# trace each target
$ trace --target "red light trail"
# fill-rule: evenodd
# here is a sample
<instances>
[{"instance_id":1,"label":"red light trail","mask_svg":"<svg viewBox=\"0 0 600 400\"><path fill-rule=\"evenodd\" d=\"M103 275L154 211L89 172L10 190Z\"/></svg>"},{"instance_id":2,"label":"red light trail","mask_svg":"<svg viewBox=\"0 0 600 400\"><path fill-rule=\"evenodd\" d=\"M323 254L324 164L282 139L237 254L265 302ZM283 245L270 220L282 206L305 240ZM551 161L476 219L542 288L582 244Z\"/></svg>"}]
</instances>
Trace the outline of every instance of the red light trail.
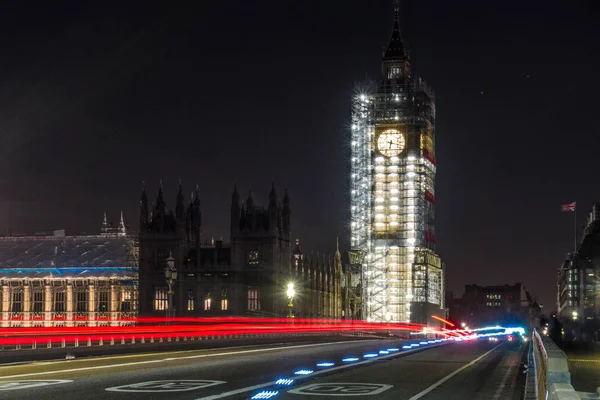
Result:
<instances>
[{"instance_id":1,"label":"red light trail","mask_svg":"<svg viewBox=\"0 0 600 400\"><path fill-rule=\"evenodd\" d=\"M258 337L275 334L346 333L362 332L367 333L405 333L423 330L423 325L410 323L369 323L362 321L344 321L328 319L299 318L291 320L287 318L260 318L238 317L208 318L178 317L174 318L141 318L125 321L137 325L123 326L92 326L25 328L17 327L5 328L0 331L0 345L33 345L73 343L121 341L156 341L172 339L198 338L218 336L223 338L241 335L250 335Z\"/></svg>"},{"instance_id":2,"label":"red light trail","mask_svg":"<svg viewBox=\"0 0 600 400\"><path fill-rule=\"evenodd\" d=\"M451 323L451 322L444 319L438 316L434 315L431 316L431 317L448 325L454 328L455 324Z\"/></svg>"}]
</instances>

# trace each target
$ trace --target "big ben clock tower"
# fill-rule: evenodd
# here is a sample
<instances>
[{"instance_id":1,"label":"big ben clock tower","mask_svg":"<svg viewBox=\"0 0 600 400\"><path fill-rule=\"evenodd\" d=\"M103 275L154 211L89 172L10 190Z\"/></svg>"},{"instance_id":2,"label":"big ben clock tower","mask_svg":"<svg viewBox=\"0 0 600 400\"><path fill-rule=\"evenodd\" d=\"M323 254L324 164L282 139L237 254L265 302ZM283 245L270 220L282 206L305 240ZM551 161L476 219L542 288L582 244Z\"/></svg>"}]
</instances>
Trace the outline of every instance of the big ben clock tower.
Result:
<instances>
[{"instance_id":1,"label":"big ben clock tower","mask_svg":"<svg viewBox=\"0 0 600 400\"><path fill-rule=\"evenodd\" d=\"M353 103L351 133L351 251L362 254L362 313L366 319L375 322L411 322L434 325L439 323L430 316L444 314L444 271L442 263L435 251L435 179L436 169L435 146L435 102L433 92L421 78L412 75L410 57L402 39L400 30L398 1L394 1L394 21L391 39L382 59L382 74L380 82L367 82L354 96Z\"/></svg>"}]
</instances>

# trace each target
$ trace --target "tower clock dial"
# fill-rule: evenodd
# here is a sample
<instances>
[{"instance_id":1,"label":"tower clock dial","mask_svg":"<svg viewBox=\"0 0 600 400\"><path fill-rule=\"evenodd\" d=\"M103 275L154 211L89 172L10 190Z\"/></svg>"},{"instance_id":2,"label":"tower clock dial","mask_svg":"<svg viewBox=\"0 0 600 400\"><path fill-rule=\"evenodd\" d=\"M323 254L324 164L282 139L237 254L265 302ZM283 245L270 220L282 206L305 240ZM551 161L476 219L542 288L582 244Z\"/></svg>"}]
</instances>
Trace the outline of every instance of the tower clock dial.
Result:
<instances>
[{"instance_id":1,"label":"tower clock dial","mask_svg":"<svg viewBox=\"0 0 600 400\"><path fill-rule=\"evenodd\" d=\"M400 131L393 129L389 129L382 132L379 136L377 140L377 147L379 151L382 154L387 157L397 156L399 154L404 150L405 146L405 141L404 137Z\"/></svg>"}]
</instances>

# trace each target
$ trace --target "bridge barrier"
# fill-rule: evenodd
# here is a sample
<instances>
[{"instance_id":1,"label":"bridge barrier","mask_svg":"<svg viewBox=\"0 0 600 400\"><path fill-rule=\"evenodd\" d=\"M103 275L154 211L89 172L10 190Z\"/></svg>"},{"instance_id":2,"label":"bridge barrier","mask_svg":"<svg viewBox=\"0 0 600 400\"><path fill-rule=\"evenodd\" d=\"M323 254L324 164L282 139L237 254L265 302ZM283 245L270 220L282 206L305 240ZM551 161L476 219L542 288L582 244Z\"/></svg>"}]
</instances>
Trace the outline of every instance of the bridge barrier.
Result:
<instances>
[{"instance_id":1,"label":"bridge barrier","mask_svg":"<svg viewBox=\"0 0 600 400\"><path fill-rule=\"evenodd\" d=\"M571 377L568 365L568 359L565 353L547 336L541 335L535 330L533 330L531 344L528 374L525 395L525 400L568 400L580 398L577 393L571 385Z\"/></svg>"}]
</instances>

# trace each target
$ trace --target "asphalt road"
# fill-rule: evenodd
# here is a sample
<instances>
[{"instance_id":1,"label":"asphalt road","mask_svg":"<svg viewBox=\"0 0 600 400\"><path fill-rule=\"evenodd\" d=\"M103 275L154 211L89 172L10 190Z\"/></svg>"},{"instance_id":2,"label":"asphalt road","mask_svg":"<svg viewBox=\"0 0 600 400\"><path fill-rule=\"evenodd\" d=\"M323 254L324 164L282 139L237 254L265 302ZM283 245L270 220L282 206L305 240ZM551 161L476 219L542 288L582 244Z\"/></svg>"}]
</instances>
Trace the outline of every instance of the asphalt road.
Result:
<instances>
[{"instance_id":1,"label":"asphalt road","mask_svg":"<svg viewBox=\"0 0 600 400\"><path fill-rule=\"evenodd\" d=\"M52 399L71 400L94 399L181 399L185 400L248 399L264 391L263 398L284 399L308 398L314 400L335 397L339 398L412 400L423 399L500 399L507 400L520 398L524 375L518 370L523 352L519 344L478 342L432 343L409 349L402 349L408 342L396 340L363 340L325 343L296 343L129 355L35 363L0 367L0 399ZM277 384L277 379L295 379L288 387L284 381ZM278 392L276 396L268 397L270 392Z\"/></svg>"}]
</instances>

